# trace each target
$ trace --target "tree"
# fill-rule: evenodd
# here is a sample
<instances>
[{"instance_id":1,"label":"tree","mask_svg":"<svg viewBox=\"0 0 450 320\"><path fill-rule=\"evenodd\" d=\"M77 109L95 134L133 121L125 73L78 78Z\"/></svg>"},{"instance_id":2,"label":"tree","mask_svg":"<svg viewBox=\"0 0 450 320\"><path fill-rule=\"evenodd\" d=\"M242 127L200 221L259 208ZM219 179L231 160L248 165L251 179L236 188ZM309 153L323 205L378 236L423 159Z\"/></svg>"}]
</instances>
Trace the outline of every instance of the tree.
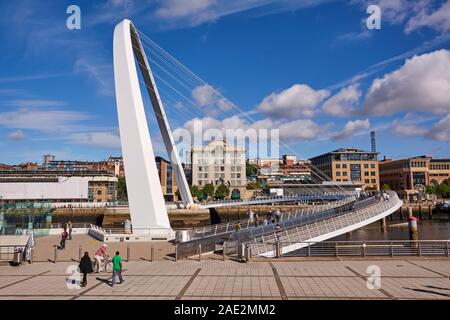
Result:
<instances>
[{"instance_id":1,"label":"tree","mask_svg":"<svg viewBox=\"0 0 450 320\"><path fill-rule=\"evenodd\" d=\"M431 194L435 194L436 192L436 186L433 184L429 184L431 185L426 186L426 193Z\"/></svg>"},{"instance_id":2,"label":"tree","mask_svg":"<svg viewBox=\"0 0 450 320\"><path fill-rule=\"evenodd\" d=\"M195 185L191 185L193 186L189 186L192 197L198 197L200 194L200 189Z\"/></svg>"},{"instance_id":3,"label":"tree","mask_svg":"<svg viewBox=\"0 0 450 320\"><path fill-rule=\"evenodd\" d=\"M390 186L387 184L383 184L382 189L382 190L387 191L387 190L391 190Z\"/></svg>"},{"instance_id":4,"label":"tree","mask_svg":"<svg viewBox=\"0 0 450 320\"><path fill-rule=\"evenodd\" d=\"M224 184L222 184L217 187L217 188L214 195L217 199L218 198L222 199L229 196L230 192L229 187Z\"/></svg>"},{"instance_id":5,"label":"tree","mask_svg":"<svg viewBox=\"0 0 450 320\"><path fill-rule=\"evenodd\" d=\"M447 184L443 183L442 183L437 187L436 188L436 194L437 194L444 198L449 196L450 192L450 188Z\"/></svg>"},{"instance_id":6,"label":"tree","mask_svg":"<svg viewBox=\"0 0 450 320\"><path fill-rule=\"evenodd\" d=\"M202 190L203 193L208 197L212 197L214 194L215 189L213 184L209 183L207 185L206 183Z\"/></svg>"},{"instance_id":7,"label":"tree","mask_svg":"<svg viewBox=\"0 0 450 320\"><path fill-rule=\"evenodd\" d=\"M127 194L127 190L126 181L125 177L118 177L118 196L117 196L119 201L127 201L128 199Z\"/></svg>"},{"instance_id":8,"label":"tree","mask_svg":"<svg viewBox=\"0 0 450 320\"><path fill-rule=\"evenodd\" d=\"M249 164L251 163L246 162L246 174L247 178L249 176L253 176L257 174L257 167L253 164Z\"/></svg>"}]
</instances>

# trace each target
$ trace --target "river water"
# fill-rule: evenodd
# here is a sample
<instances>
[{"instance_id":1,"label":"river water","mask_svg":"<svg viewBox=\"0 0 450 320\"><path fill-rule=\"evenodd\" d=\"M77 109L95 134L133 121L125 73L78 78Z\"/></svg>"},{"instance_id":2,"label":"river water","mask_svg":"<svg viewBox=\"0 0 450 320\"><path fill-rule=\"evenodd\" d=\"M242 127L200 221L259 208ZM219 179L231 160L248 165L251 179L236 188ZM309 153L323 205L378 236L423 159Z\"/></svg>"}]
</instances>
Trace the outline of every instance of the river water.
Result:
<instances>
[{"instance_id":1,"label":"river water","mask_svg":"<svg viewBox=\"0 0 450 320\"><path fill-rule=\"evenodd\" d=\"M387 218L387 228L386 232L382 232L380 226L380 221L376 222L367 226L328 240L329 241L351 241L374 240L409 240L409 230L407 225L403 226L392 226L404 223L404 221L397 220L391 221ZM419 220L418 223L418 238L421 240L450 240L450 219L448 214L446 215L434 215L432 220L427 219Z\"/></svg>"}]
</instances>

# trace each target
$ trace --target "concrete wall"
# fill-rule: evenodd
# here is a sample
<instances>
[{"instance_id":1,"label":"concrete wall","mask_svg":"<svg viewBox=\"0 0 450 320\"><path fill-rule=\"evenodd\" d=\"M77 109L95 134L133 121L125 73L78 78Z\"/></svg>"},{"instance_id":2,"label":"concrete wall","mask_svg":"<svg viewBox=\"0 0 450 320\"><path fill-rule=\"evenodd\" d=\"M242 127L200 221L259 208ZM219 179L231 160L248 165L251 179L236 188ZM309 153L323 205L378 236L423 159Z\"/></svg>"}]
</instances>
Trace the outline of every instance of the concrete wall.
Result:
<instances>
[{"instance_id":1,"label":"concrete wall","mask_svg":"<svg viewBox=\"0 0 450 320\"><path fill-rule=\"evenodd\" d=\"M88 183L91 178L89 177L59 177L57 182L6 182L0 183L0 197L4 200L29 200L52 199L88 199Z\"/></svg>"}]
</instances>

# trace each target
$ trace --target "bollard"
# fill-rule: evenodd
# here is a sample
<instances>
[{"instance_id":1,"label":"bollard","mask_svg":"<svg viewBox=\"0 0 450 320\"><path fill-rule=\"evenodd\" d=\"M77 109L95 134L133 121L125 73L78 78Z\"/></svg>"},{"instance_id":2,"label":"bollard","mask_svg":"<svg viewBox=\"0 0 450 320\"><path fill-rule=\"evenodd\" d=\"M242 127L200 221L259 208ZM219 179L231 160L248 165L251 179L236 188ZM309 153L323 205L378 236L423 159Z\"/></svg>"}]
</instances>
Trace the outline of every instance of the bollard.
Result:
<instances>
[{"instance_id":1,"label":"bollard","mask_svg":"<svg viewBox=\"0 0 450 320\"><path fill-rule=\"evenodd\" d=\"M227 251L226 253L227 249L227 244L225 241L223 244L223 261L227 260L226 259L226 257Z\"/></svg>"},{"instance_id":2,"label":"bollard","mask_svg":"<svg viewBox=\"0 0 450 320\"><path fill-rule=\"evenodd\" d=\"M281 246L280 241L277 241L276 244L276 258L281 258Z\"/></svg>"},{"instance_id":3,"label":"bollard","mask_svg":"<svg viewBox=\"0 0 450 320\"><path fill-rule=\"evenodd\" d=\"M334 255L337 257L335 258L339 257L339 250L337 241L334 245Z\"/></svg>"},{"instance_id":4,"label":"bollard","mask_svg":"<svg viewBox=\"0 0 450 320\"><path fill-rule=\"evenodd\" d=\"M432 213L431 206L428 206L428 211L429 219L432 220Z\"/></svg>"},{"instance_id":5,"label":"bollard","mask_svg":"<svg viewBox=\"0 0 450 320\"><path fill-rule=\"evenodd\" d=\"M402 207L400 207L399 212L400 220L403 220Z\"/></svg>"},{"instance_id":6,"label":"bollard","mask_svg":"<svg viewBox=\"0 0 450 320\"><path fill-rule=\"evenodd\" d=\"M418 240L418 233L417 222L417 218L411 216L409 217L408 218L408 222L409 230L410 240Z\"/></svg>"},{"instance_id":7,"label":"bollard","mask_svg":"<svg viewBox=\"0 0 450 320\"><path fill-rule=\"evenodd\" d=\"M417 254L420 258L421 254L421 244L419 240L417 243Z\"/></svg>"},{"instance_id":8,"label":"bollard","mask_svg":"<svg viewBox=\"0 0 450 320\"><path fill-rule=\"evenodd\" d=\"M252 257L252 252L251 247L248 247L248 261L249 263Z\"/></svg>"},{"instance_id":9,"label":"bollard","mask_svg":"<svg viewBox=\"0 0 450 320\"><path fill-rule=\"evenodd\" d=\"M127 258L126 261L129 262L130 260L130 247L131 246L127 245L127 250L126 254Z\"/></svg>"},{"instance_id":10,"label":"bollard","mask_svg":"<svg viewBox=\"0 0 450 320\"><path fill-rule=\"evenodd\" d=\"M179 261L178 260L178 243L175 248L175 262Z\"/></svg>"},{"instance_id":11,"label":"bollard","mask_svg":"<svg viewBox=\"0 0 450 320\"><path fill-rule=\"evenodd\" d=\"M82 247L80 244L79 249L79 260L78 260L80 263L82 256Z\"/></svg>"},{"instance_id":12,"label":"bollard","mask_svg":"<svg viewBox=\"0 0 450 320\"><path fill-rule=\"evenodd\" d=\"M420 204L419 207L419 217L422 221L423 218L422 213L422 209Z\"/></svg>"},{"instance_id":13,"label":"bollard","mask_svg":"<svg viewBox=\"0 0 450 320\"><path fill-rule=\"evenodd\" d=\"M366 257L366 243L363 243L362 246L362 256L365 257Z\"/></svg>"},{"instance_id":14,"label":"bollard","mask_svg":"<svg viewBox=\"0 0 450 320\"><path fill-rule=\"evenodd\" d=\"M34 248L31 248L30 251L30 258L29 263L32 264L33 262Z\"/></svg>"},{"instance_id":15,"label":"bollard","mask_svg":"<svg viewBox=\"0 0 450 320\"><path fill-rule=\"evenodd\" d=\"M393 257L394 257L394 251L393 244L394 243L390 242L390 256Z\"/></svg>"},{"instance_id":16,"label":"bollard","mask_svg":"<svg viewBox=\"0 0 450 320\"><path fill-rule=\"evenodd\" d=\"M57 252L58 250L56 246L55 245L54 252L54 258L53 263L56 263L57 259Z\"/></svg>"},{"instance_id":17,"label":"bollard","mask_svg":"<svg viewBox=\"0 0 450 320\"><path fill-rule=\"evenodd\" d=\"M153 262L154 260L154 248L155 247L151 246L151 250L150 261Z\"/></svg>"},{"instance_id":18,"label":"bollard","mask_svg":"<svg viewBox=\"0 0 450 320\"><path fill-rule=\"evenodd\" d=\"M199 256L198 261L201 262L201 252L202 254L201 244L199 244L198 247L198 254Z\"/></svg>"}]
</instances>

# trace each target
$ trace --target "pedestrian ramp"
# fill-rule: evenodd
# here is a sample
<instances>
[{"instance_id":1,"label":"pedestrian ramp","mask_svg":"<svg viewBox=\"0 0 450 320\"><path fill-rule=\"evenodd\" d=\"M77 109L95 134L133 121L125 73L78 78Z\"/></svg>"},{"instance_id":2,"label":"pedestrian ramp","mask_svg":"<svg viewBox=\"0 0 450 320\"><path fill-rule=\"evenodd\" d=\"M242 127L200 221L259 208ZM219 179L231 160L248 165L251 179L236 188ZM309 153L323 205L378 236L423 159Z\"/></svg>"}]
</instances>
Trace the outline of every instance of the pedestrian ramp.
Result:
<instances>
[{"instance_id":1,"label":"pedestrian ramp","mask_svg":"<svg viewBox=\"0 0 450 320\"><path fill-rule=\"evenodd\" d=\"M357 202L351 210L331 213L313 221L307 221L303 223L298 223L294 226L290 227L287 225L269 234L262 235L245 242L239 241L240 254L241 258L246 252L253 256L258 256L273 257L288 253L309 246L308 242L313 243L321 242L360 228L379 220L393 213L401 207L403 203L398 197L395 192L389 192L389 197L384 198L380 197L373 197L363 201Z\"/></svg>"}]
</instances>

